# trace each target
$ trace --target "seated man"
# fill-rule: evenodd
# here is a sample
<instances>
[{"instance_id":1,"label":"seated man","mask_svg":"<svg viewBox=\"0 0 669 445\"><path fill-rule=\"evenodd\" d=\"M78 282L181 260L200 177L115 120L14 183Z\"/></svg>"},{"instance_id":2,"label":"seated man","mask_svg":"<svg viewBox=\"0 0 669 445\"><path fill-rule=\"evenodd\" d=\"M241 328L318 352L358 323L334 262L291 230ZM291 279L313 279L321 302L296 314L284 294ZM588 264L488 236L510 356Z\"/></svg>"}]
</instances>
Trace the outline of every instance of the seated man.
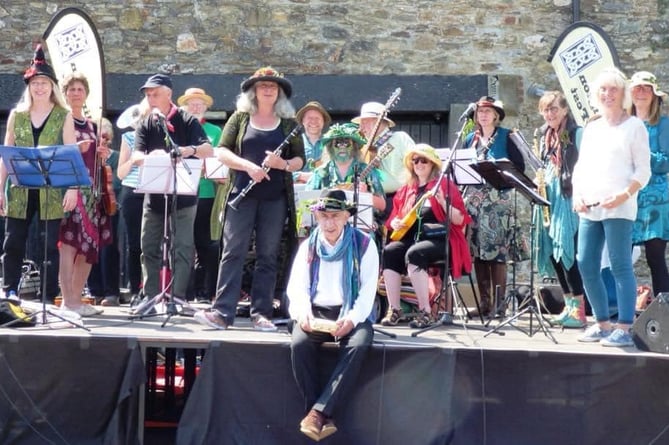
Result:
<instances>
[{"instance_id":1,"label":"seated man","mask_svg":"<svg viewBox=\"0 0 669 445\"><path fill-rule=\"evenodd\" d=\"M355 388L355 382L361 366L373 339L371 314L376 291L379 261L377 250L373 240L363 232L351 226L348 221L357 209L346 200L346 194L340 190L324 190L318 201L312 208L318 223L317 227L300 246L295 258L287 288L290 316L294 321L292 331L291 356L294 378L305 399L308 412L300 424L300 431L317 442L337 431L332 418L335 410ZM336 367L324 386L319 378L319 362L320 346L327 341L339 343L340 350Z\"/></svg>"}]
</instances>

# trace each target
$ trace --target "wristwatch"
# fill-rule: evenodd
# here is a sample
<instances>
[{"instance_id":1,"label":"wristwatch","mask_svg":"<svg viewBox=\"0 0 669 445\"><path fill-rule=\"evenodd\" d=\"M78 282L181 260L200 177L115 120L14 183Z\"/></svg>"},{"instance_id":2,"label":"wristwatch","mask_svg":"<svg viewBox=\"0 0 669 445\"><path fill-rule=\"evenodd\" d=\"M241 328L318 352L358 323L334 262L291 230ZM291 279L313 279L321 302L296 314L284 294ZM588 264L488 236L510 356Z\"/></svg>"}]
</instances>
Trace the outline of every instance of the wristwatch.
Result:
<instances>
[{"instance_id":1,"label":"wristwatch","mask_svg":"<svg viewBox=\"0 0 669 445\"><path fill-rule=\"evenodd\" d=\"M197 152L197 147L196 145L192 145L189 147L193 149L193 156L195 156Z\"/></svg>"}]
</instances>

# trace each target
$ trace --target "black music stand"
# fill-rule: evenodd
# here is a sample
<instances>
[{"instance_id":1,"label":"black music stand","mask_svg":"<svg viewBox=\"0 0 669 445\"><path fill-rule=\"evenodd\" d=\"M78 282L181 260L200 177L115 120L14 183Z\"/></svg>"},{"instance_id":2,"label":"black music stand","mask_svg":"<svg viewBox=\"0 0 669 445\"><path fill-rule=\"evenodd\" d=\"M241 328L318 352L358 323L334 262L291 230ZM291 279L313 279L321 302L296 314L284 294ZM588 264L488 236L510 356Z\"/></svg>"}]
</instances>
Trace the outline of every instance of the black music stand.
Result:
<instances>
[{"instance_id":1,"label":"black music stand","mask_svg":"<svg viewBox=\"0 0 669 445\"><path fill-rule=\"evenodd\" d=\"M173 241L176 222L177 200L178 195L196 195L202 166L202 160L184 160L177 162L181 155L175 149L176 145L172 142L170 137L169 147L171 147L169 156L146 156L140 175L140 183L134 191L138 193L163 194L165 206L163 214L163 235L161 243L161 267L159 272L160 292L153 297L147 296L147 299L132 309L131 320L166 315L161 327L165 327L170 318L176 315L184 315L184 308L188 308L193 314L195 312L188 302L180 298L173 296L170 292L173 277L171 266L175 257L175 247ZM157 313L154 309L155 305L165 301L165 312ZM182 311L177 310L177 305L181 305ZM168 207L171 199L171 208ZM169 134L165 128L165 134Z\"/></svg>"},{"instance_id":2,"label":"black music stand","mask_svg":"<svg viewBox=\"0 0 669 445\"><path fill-rule=\"evenodd\" d=\"M88 187L92 185L78 145L72 145L59 145L40 148L26 147L0 146L0 154L6 167L12 183L22 187L36 189L46 189L46 194L53 188ZM37 319L38 315L42 314L42 324L47 326L47 314L75 326L90 332L90 328L46 308L46 279L48 264L47 254L48 248L48 237L47 222L45 218L44 227L44 255L41 273L40 272L42 310L30 315L30 319ZM20 319L2 325L2 327L9 327Z\"/></svg>"},{"instance_id":3,"label":"black music stand","mask_svg":"<svg viewBox=\"0 0 669 445\"><path fill-rule=\"evenodd\" d=\"M472 166L494 187L501 190L514 189L528 200L531 206L530 215L534 214L535 205L551 205L548 201L535 192L536 186L524 173L517 169L511 161L504 159L499 160L487 161L480 161L477 166ZM532 248L530 252L530 293L521 306L525 305L524 309L499 323L496 327L487 332L484 337L492 333L496 333L504 326L509 324L513 327L531 337L536 333L533 328L533 319L536 315L538 327L544 334L556 344L558 343L547 327L540 311L539 291L534 289L534 249L535 227L533 219L530 224L530 244ZM529 313L530 318L528 331L514 324L520 317Z\"/></svg>"}]
</instances>

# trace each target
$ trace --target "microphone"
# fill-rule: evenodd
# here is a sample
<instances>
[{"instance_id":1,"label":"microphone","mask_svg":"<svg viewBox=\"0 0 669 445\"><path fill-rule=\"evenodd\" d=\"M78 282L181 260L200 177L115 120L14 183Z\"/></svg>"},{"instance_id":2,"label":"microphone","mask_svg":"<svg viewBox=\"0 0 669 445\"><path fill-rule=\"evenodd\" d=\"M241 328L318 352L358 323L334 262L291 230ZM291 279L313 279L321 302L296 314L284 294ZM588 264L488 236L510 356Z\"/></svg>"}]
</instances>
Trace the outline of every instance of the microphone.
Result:
<instances>
[{"instance_id":1,"label":"microphone","mask_svg":"<svg viewBox=\"0 0 669 445\"><path fill-rule=\"evenodd\" d=\"M164 114L157 108L153 108L151 113L156 117L159 119L165 120L166 118Z\"/></svg>"},{"instance_id":2,"label":"microphone","mask_svg":"<svg viewBox=\"0 0 669 445\"><path fill-rule=\"evenodd\" d=\"M474 103L470 103L467 108L462 114L459 118L458 121L460 122L462 121L469 116L469 114L474 112L476 108L476 104Z\"/></svg>"}]
</instances>

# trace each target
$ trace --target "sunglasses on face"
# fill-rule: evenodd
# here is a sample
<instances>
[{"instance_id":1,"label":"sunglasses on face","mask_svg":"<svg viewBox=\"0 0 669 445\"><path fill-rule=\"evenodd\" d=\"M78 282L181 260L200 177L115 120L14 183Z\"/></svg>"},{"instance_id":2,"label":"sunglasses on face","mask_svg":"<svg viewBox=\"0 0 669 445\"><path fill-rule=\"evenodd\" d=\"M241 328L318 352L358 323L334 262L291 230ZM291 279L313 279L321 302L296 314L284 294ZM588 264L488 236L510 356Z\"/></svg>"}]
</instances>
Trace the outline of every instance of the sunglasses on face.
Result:
<instances>
[{"instance_id":1,"label":"sunglasses on face","mask_svg":"<svg viewBox=\"0 0 669 445\"><path fill-rule=\"evenodd\" d=\"M334 145L337 147L348 147L350 144L351 146L351 141L347 139L338 139L334 141Z\"/></svg>"},{"instance_id":2,"label":"sunglasses on face","mask_svg":"<svg viewBox=\"0 0 669 445\"><path fill-rule=\"evenodd\" d=\"M428 164L430 161L428 159L421 157L415 157L411 159L411 161L414 165L421 164Z\"/></svg>"}]
</instances>

